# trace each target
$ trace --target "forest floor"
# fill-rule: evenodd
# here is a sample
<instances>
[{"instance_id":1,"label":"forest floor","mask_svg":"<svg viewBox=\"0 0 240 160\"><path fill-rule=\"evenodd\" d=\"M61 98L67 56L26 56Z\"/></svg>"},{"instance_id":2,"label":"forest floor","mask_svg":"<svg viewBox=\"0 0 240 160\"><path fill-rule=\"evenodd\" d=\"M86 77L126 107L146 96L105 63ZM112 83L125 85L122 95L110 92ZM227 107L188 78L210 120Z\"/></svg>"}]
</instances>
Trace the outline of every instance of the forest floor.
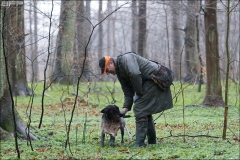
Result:
<instances>
[{"instance_id":1,"label":"forest floor","mask_svg":"<svg viewBox=\"0 0 240 160\"><path fill-rule=\"evenodd\" d=\"M236 86L232 85L229 95L228 123L227 136L225 140L222 139L224 115L224 107L205 107L201 105L205 94L205 90L203 85L202 92L197 92L197 85L189 85L185 84L183 93L180 89L180 84L176 84L171 88L174 99L174 108L168 110L154 115L157 137L157 144L141 148L133 148L135 136L135 119L132 111L128 112L131 117L125 119L130 135L125 128L124 145L120 145L121 137L119 132L115 142L116 146L111 148L107 137L105 143L105 147L100 147L101 123L101 109L115 100L116 104L121 109L123 101L123 97L119 83L101 83L91 84L91 89L87 99L86 93L89 89L85 83L80 86L79 96L76 102L76 107L73 114L69 136L69 141L67 141L67 127L70 121L75 102L75 96L71 95L73 88L60 85L56 85L46 91L44 99L44 111L42 125L38 128L40 121L42 110L42 85L38 85L34 91L35 94L32 105L30 97L14 97L16 109L26 124L31 121L30 126L31 132L40 140L28 142L19 135L18 143L21 159L169 159L239 159L239 101ZM0 159L17 159L16 147L14 139L1 142L1 155ZM85 138L84 140L84 121L86 125ZM181 94L177 94L179 90Z\"/></svg>"}]
</instances>

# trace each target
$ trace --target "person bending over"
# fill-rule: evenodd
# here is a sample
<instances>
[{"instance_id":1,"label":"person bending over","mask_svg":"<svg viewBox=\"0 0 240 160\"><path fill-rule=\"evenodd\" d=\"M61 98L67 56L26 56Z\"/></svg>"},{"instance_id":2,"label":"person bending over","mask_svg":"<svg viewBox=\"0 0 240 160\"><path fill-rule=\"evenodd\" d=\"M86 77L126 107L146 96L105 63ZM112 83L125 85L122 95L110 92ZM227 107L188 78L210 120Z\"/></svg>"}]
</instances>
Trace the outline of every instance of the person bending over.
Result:
<instances>
[{"instance_id":1,"label":"person bending over","mask_svg":"<svg viewBox=\"0 0 240 160\"><path fill-rule=\"evenodd\" d=\"M156 144L156 135L155 126L153 121L152 114L155 114L171 108L173 107L172 98L170 87L166 90L162 90L151 78L150 74L158 69L158 64L143 57L133 52L129 52L122 55L115 57L106 56L102 57L99 61L99 66L101 70L102 75L106 74L110 74L117 75L119 81L121 85L124 95L124 101L123 108L120 112L124 114L132 109L132 106L134 102L133 110L136 122L136 144L132 147L141 147L146 145L144 141L145 141L146 137L148 138L148 144Z\"/></svg>"}]
</instances>

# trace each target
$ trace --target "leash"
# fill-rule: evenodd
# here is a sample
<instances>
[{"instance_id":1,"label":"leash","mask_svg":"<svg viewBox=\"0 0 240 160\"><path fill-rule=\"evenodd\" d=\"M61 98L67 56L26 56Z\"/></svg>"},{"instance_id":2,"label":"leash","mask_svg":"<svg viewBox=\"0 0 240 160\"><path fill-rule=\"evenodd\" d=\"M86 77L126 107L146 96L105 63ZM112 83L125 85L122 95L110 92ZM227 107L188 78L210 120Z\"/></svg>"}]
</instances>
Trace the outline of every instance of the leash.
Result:
<instances>
[{"instance_id":1,"label":"leash","mask_svg":"<svg viewBox=\"0 0 240 160\"><path fill-rule=\"evenodd\" d=\"M133 137L126 124L125 122L125 128L131 140L134 139L131 137ZM123 118L130 118L132 116L128 115L124 115Z\"/></svg>"},{"instance_id":2,"label":"leash","mask_svg":"<svg viewBox=\"0 0 240 160\"><path fill-rule=\"evenodd\" d=\"M132 136L131 133L125 123L125 128L131 140L132 140Z\"/></svg>"}]
</instances>

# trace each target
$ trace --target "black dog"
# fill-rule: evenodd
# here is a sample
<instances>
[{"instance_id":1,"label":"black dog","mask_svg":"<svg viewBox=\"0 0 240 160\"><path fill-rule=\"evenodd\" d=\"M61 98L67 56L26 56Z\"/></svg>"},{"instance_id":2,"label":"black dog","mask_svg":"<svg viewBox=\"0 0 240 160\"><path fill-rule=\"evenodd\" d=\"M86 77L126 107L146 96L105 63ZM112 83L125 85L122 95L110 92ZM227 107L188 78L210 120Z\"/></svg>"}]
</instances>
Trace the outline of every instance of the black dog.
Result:
<instances>
[{"instance_id":1,"label":"black dog","mask_svg":"<svg viewBox=\"0 0 240 160\"><path fill-rule=\"evenodd\" d=\"M110 144L113 148L115 143L115 138L117 135L118 130L120 129L121 133L121 145L125 144L124 143L123 136L124 138L124 132L125 122L123 116L125 116L121 114L119 109L120 108L115 105L108 105L108 106L103 109L102 109L101 113L103 113L102 118L102 126L101 143L102 148L104 145L105 138L105 134L109 134L110 136Z\"/></svg>"}]
</instances>

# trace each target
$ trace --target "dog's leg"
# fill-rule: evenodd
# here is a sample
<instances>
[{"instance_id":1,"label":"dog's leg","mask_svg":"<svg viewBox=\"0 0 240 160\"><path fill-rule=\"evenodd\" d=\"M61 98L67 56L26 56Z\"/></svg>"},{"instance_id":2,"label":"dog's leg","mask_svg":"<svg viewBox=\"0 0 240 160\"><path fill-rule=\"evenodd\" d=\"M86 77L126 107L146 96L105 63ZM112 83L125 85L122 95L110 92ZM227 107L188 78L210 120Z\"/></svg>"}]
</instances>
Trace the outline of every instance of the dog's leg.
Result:
<instances>
[{"instance_id":1,"label":"dog's leg","mask_svg":"<svg viewBox=\"0 0 240 160\"><path fill-rule=\"evenodd\" d=\"M101 147L104 147L105 135L105 134L102 130L101 137Z\"/></svg>"},{"instance_id":2,"label":"dog's leg","mask_svg":"<svg viewBox=\"0 0 240 160\"><path fill-rule=\"evenodd\" d=\"M115 137L111 135L110 136L110 144L113 148L115 144Z\"/></svg>"},{"instance_id":3,"label":"dog's leg","mask_svg":"<svg viewBox=\"0 0 240 160\"><path fill-rule=\"evenodd\" d=\"M125 144L124 143L124 127L122 126L120 127L121 135L121 145Z\"/></svg>"}]
</instances>

